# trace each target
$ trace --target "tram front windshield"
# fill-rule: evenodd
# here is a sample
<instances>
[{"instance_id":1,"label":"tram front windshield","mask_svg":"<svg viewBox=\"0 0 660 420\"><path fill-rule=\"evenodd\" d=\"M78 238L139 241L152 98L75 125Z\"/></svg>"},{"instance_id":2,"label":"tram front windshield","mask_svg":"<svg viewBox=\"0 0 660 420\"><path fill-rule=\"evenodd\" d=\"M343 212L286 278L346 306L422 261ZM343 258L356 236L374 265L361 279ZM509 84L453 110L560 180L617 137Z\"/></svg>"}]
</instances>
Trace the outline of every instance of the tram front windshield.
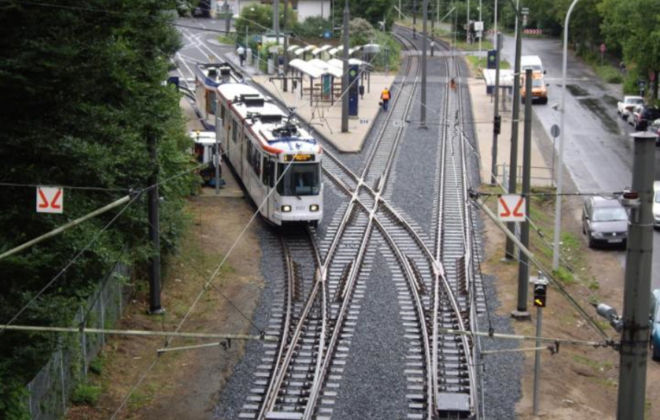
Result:
<instances>
[{"instance_id":1,"label":"tram front windshield","mask_svg":"<svg viewBox=\"0 0 660 420\"><path fill-rule=\"evenodd\" d=\"M280 163L278 166L278 175L281 179L277 186L277 190L280 195L287 196L293 196L316 195L320 193L320 167L319 163L292 163L288 169L289 164L284 164Z\"/></svg>"}]
</instances>

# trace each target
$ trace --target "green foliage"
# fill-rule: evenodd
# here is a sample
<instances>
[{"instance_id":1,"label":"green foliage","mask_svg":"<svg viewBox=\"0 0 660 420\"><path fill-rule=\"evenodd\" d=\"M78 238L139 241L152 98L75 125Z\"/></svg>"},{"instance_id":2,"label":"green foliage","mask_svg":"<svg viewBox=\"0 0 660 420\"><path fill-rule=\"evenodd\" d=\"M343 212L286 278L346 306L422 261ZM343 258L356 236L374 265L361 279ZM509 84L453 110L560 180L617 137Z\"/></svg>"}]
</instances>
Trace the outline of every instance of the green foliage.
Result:
<instances>
[{"instance_id":1,"label":"green foliage","mask_svg":"<svg viewBox=\"0 0 660 420\"><path fill-rule=\"evenodd\" d=\"M41 7L35 4L8 3L0 16L0 86L6 106L1 114L0 153L5 164L0 180L4 182L55 185L96 186L120 191L65 190L65 213L61 215L35 214L34 188L4 188L0 208L0 248L6 250L109 203L126 194L128 188L145 188L152 172L157 169L161 179L173 178L160 187L162 247L164 251L174 250L182 227L181 212L183 200L190 190L191 175L178 176L191 168L187 150L189 146L179 106L179 93L160 84L167 76L169 58L180 46L179 35L171 25L171 14L165 12L173 5L149 0L89 0L84 7ZM6 322L61 270L74 255L81 254L59 279L17 319L18 323L39 325L68 324L79 305L128 246L131 263L141 264L151 251L146 241L148 229L144 198L138 198L105 232L100 232L120 210L115 210L95 218L0 262L0 321ZM57 345L54 335L14 333L4 332L0 342L0 372L4 383L19 387L28 382ZM147 157L146 136L155 136L159 161L156 165ZM71 6L69 0L55 0L53 5ZM2 397L18 391L4 388ZM0 407L0 417L6 418L5 407ZM93 241L93 245L83 252L86 245Z\"/></svg>"},{"instance_id":2,"label":"green foliage","mask_svg":"<svg viewBox=\"0 0 660 420\"><path fill-rule=\"evenodd\" d=\"M24 420L30 419L30 415L28 409L28 393L26 388L9 374L11 370L0 367L0 377L4 378L0 382L0 413L5 419Z\"/></svg>"},{"instance_id":3,"label":"green foliage","mask_svg":"<svg viewBox=\"0 0 660 420\"><path fill-rule=\"evenodd\" d=\"M376 32L372 25L366 19L360 18L354 18L349 22L350 46L363 45L372 42L375 36Z\"/></svg>"},{"instance_id":4,"label":"green foliage","mask_svg":"<svg viewBox=\"0 0 660 420\"><path fill-rule=\"evenodd\" d=\"M102 388L99 386L89 384L81 383L75 389L71 397L72 403L78 405L88 405L95 406L102 391Z\"/></svg>"},{"instance_id":5,"label":"green foliage","mask_svg":"<svg viewBox=\"0 0 660 420\"><path fill-rule=\"evenodd\" d=\"M554 277L560 281L565 285L570 285L575 283L575 280L573 274L565 268L561 266L557 268L559 269L553 271L553 273Z\"/></svg>"},{"instance_id":6,"label":"green foliage","mask_svg":"<svg viewBox=\"0 0 660 420\"><path fill-rule=\"evenodd\" d=\"M308 17L305 21L301 22L295 24L294 28L294 32L297 37L304 38L322 38L325 31L330 31L332 34L332 25L330 21L319 16L317 17Z\"/></svg>"},{"instance_id":7,"label":"green foliage","mask_svg":"<svg viewBox=\"0 0 660 420\"><path fill-rule=\"evenodd\" d=\"M388 33L387 32L375 31L373 41L381 46L380 53L374 57L372 63L377 71L383 71L387 67L391 71L395 71L399 68L400 62L400 56L401 44Z\"/></svg>"},{"instance_id":8,"label":"green foliage","mask_svg":"<svg viewBox=\"0 0 660 420\"><path fill-rule=\"evenodd\" d=\"M237 43L244 44L246 29L248 33L248 38L252 38L252 35L272 32L273 24L273 8L269 5L261 5L255 3L245 7L241 10L239 18L235 22ZM297 21L297 14L289 5L287 14L286 25L284 18L284 7L283 2L280 2L279 15L280 28L284 31L287 28L295 28ZM254 49L251 44L250 47Z\"/></svg>"},{"instance_id":9,"label":"green foliage","mask_svg":"<svg viewBox=\"0 0 660 420\"><path fill-rule=\"evenodd\" d=\"M623 77L620 71L616 68L611 66L606 65L600 66L600 65L595 67L595 70L599 77L608 83L622 83Z\"/></svg>"}]
</instances>

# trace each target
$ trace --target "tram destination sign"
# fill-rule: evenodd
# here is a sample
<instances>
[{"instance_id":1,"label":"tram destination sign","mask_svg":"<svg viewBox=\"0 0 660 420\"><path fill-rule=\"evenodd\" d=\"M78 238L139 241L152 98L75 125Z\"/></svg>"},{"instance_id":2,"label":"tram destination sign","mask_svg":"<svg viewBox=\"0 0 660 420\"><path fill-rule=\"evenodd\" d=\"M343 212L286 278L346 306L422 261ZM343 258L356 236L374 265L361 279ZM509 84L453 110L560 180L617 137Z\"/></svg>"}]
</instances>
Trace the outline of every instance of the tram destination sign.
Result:
<instances>
[{"instance_id":1,"label":"tram destination sign","mask_svg":"<svg viewBox=\"0 0 660 420\"><path fill-rule=\"evenodd\" d=\"M293 161L312 161L316 158L314 154L288 154L284 156L284 161L288 162Z\"/></svg>"}]
</instances>

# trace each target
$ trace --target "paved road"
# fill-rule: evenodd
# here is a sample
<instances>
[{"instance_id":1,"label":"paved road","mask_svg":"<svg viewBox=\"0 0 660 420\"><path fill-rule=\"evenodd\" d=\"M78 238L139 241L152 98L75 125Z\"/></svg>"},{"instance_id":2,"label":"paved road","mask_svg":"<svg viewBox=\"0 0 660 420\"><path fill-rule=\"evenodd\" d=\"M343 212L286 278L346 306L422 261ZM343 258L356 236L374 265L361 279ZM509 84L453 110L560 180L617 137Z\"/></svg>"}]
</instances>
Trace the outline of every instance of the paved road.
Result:
<instances>
[{"instance_id":1,"label":"paved road","mask_svg":"<svg viewBox=\"0 0 660 420\"><path fill-rule=\"evenodd\" d=\"M579 192L609 192L618 191L632 184L632 140L629 134L633 132L632 127L616 116L616 102L622 94L620 86L608 85L597 79L591 69L579 61L569 52L567 71L567 80L565 126L565 150L564 161ZM560 40L523 39L522 55L536 55L540 56L547 71L546 77L549 85L549 105L534 105L534 111L548 134L553 123L559 125L560 114L551 105L561 103L562 50ZM652 280L652 288L660 288L660 230L654 232L654 250ZM513 37L505 37L504 41L503 54L506 60L513 62L515 50L515 43ZM656 158L655 179L660 181L660 148L656 148ZM613 251L619 253L623 265L625 256L625 251Z\"/></svg>"}]
</instances>

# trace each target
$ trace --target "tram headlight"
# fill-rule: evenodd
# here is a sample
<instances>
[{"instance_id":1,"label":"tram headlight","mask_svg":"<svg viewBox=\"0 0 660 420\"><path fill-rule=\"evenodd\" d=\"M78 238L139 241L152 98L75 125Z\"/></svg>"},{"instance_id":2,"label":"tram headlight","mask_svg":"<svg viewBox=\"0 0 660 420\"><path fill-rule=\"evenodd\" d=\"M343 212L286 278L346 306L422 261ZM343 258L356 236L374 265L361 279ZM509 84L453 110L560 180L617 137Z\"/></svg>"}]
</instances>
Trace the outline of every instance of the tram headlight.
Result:
<instances>
[{"instance_id":1,"label":"tram headlight","mask_svg":"<svg viewBox=\"0 0 660 420\"><path fill-rule=\"evenodd\" d=\"M281 211L285 213L290 212L291 212L292 209L290 205L282 205L281 207Z\"/></svg>"},{"instance_id":2,"label":"tram headlight","mask_svg":"<svg viewBox=\"0 0 660 420\"><path fill-rule=\"evenodd\" d=\"M309 209L311 212L315 212L319 211L319 205L315 204L311 204L309 207Z\"/></svg>"}]
</instances>

